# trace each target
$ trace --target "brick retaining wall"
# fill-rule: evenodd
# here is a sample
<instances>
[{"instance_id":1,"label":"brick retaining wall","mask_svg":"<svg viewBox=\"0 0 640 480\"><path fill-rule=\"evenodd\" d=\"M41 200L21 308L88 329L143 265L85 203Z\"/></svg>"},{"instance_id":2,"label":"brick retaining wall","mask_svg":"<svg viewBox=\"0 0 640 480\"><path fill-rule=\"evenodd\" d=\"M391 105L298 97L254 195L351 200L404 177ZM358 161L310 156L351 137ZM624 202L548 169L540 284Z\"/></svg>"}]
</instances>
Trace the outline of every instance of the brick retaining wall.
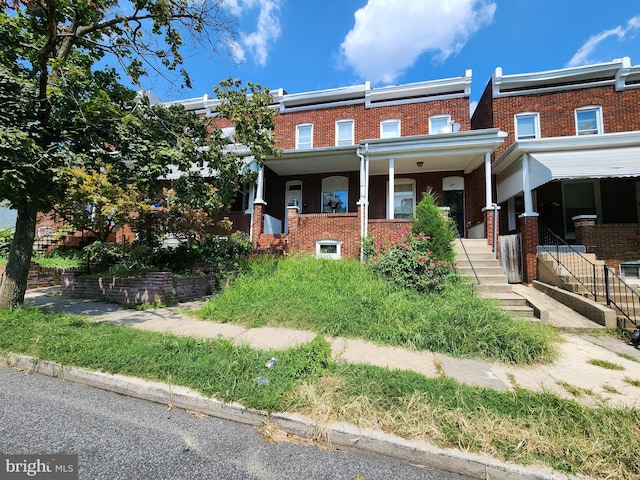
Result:
<instances>
[{"instance_id":1,"label":"brick retaining wall","mask_svg":"<svg viewBox=\"0 0 640 480\"><path fill-rule=\"evenodd\" d=\"M108 300L123 304L148 304L156 302L170 304L192 300L212 293L216 288L216 281L214 276L185 277L175 278L171 272L156 272L150 273L144 278L125 278L80 276L73 272L66 272L62 275L61 284L61 295L68 296Z\"/></svg>"},{"instance_id":2,"label":"brick retaining wall","mask_svg":"<svg viewBox=\"0 0 640 480\"><path fill-rule=\"evenodd\" d=\"M27 283L27 289L32 289L60 285L61 280L62 270L42 267L32 262L30 266ZM4 265L0 265L0 280L3 277L6 266Z\"/></svg>"}]
</instances>

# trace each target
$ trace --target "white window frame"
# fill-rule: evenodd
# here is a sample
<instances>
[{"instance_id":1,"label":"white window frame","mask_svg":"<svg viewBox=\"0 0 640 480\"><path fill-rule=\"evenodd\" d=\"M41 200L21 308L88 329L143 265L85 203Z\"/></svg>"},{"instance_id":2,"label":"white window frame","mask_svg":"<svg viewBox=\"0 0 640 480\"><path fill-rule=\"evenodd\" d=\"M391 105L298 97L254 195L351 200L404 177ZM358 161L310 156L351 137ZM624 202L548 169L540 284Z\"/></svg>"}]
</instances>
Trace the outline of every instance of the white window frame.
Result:
<instances>
[{"instance_id":1,"label":"white window frame","mask_svg":"<svg viewBox=\"0 0 640 480\"><path fill-rule=\"evenodd\" d=\"M575 119L576 135L594 135L603 133L603 123L602 106L586 106L575 109L574 115ZM591 112L591 111L595 112L596 128L587 130L579 130L579 121L578 117L580 113L585 112Z\"/></svg>"},{"instance_id":2,"label":"white window frame","mask_svg":"<svg viewBox=\"0 0 640 480\"><path fill-rule=\"evenodd\" d=\"M341 246L342 242L337 240L320 240L316 242L316 258L328 259L335 260L340 260L341 256ZM335 253L324 253L321 251L323 246L328 246L335 247Z\"/></svg>"},{"instance_id":3,"label":"white window frame","mask_svg":"<svg viewBox=\"0 0 640 480\"><path fill-rule=\"evenodd\" d=\"M396 138L401 136L401 123L400 119L388 119L380 122L380 138ZM391 135L385 132L385 127L389 126L394 125L396 129L394 134Z\"/></svg>"},{"instance_id":4,"label":"white window frame","mask_svg":"<svg viewBox=\"0 0 640 480\"><path fill-rule=\"evenodd\" d=\"M523 112L515 115L514 118L515 136L516 140L525 140L536 139L541 138L540 129L539 112ZM520 134L519 129L519 120L526 118L533 118L534 122L534 132L532 137L530 134Z\"/></svg>"},{"instance_id":5,"label":"white window frame","mask_svg":"<svg viewBox=\"0 0 640 480\"><path fill-rule=\"evenodd\" d=\"M448 133L452 133L452 126L451 115L444 114L429 116L429 134ZM438 127L433 124L439 123L444 120L446 121L446 125L441 125Z\"/></svg>"},{"instance_id":6,"label":"white window frame","mask_svg":"<svg viewBox=\"0 0 640 480\"><path fill-rule=\"evenodd\" d=\"M342 119L337 121L336 120L335 133L335 146L350 146L354 144L354 119ZM348 137L341 137L341 126L344 126L350 130Z\"/></svg>"},{"instance_id":7,"label":"white window frame","mask_svg":"<svg viewBox=\"0 0 640 480\"><path fill-rule=\"evenodd\" d=\"M394 178L394 198L393 200L394 218L405 218L403 217L399 217L395 209L395 199L399 194L407 192L402 192L397 189L398 185L405 185L410 184L412 188L412 210L411 214L409 218L415 217L416 211L417 200L416 193L416 183L415 179L409 178ZM387 193L389 190L389 182L387 182Z\"/></svg>"},{"instance_id":8,"label":"white window frame","mask_svg":"<svg viewBox=\"0 0 640 480\"><path fill-rule=\"evenodd\" d=\"M313 149L313 123L304 123L296 125L296 132L295 149ZM300 144L300 136L301 130L305 129L309 128L309 134L310 138L308 143Z\"/></svg>"}]
</instances>

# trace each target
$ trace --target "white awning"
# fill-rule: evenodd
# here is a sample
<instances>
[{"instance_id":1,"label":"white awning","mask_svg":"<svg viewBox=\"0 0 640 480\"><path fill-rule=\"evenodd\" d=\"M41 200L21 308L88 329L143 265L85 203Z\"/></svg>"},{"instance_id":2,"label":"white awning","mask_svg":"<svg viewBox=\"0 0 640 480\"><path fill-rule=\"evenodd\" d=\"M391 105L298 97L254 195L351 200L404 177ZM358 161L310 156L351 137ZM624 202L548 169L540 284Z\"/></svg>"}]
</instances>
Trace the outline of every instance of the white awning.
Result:
<instances>
[{"instance_id":1,"label":"white awning","mask_svg":"<svg viewBox=\"0 0 640 480\"><path fill-rule=\"evenodd\" d=\"M615 178L640 176L640 147L554 152L530 153L530 186L534 189L552 180L594 178Z\"/></svg>"},{"instance_id":2,"label":"white awning","mask_svg":"<svg viewBox=\"0 0 640 480\"><path fill-rule=\"evenodd\" d=\"M529 152L529 182L532 190L553 180L568 180L602 178L640 177L640 146L620 148L603 148L588 150L569 150L557 151ZM497 175L497 202L501 203L523 191L523 174L521 170L521 161L516 161Z\"/></svg>"}]
</instances>

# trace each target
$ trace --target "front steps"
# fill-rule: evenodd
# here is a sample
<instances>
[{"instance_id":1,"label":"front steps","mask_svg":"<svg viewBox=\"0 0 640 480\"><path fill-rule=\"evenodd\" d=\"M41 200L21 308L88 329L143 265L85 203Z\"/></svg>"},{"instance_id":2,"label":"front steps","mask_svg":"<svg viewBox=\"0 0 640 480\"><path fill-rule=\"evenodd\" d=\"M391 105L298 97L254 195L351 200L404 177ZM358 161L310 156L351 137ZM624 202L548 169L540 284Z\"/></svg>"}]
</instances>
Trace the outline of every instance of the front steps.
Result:
<instances>
[{"instance_id":1,"label":"front steps","mask_svg":"<svg viewBox=\"0 0 640 480\"><path fill-rule=\"evenodd\" d=\"M470 279L474 285L474 289L480 297L496 299L504 310L521 317L534 318L534 310L528 304L526 298L515 293L502 269L500 262L496 259L495 254L487 243L486 239L463 239L464 249L459 238L454 244L457 268L459 274ZM478 284L473 270L481 283Z\"/></svg>"}]
</instances>

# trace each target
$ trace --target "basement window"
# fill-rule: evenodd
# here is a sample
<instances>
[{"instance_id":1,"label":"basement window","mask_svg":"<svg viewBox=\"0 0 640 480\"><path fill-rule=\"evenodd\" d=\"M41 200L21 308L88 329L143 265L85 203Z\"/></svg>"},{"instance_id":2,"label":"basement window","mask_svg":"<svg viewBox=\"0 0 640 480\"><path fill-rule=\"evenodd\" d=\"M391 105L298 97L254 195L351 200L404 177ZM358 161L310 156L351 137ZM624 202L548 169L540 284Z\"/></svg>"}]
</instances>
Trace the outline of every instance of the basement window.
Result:
<instances>
[{"instance_id":1,"label":"basement window","mask_svg":"<svg viewBox=\"0 0 640 480\"><path fill-rule=\"evenodd\" d=\"M320 258L338 260L340 259L341 251L341 242L334 240L322 240L316 242L316 257Z\"/></svg>"}]
</instances>

